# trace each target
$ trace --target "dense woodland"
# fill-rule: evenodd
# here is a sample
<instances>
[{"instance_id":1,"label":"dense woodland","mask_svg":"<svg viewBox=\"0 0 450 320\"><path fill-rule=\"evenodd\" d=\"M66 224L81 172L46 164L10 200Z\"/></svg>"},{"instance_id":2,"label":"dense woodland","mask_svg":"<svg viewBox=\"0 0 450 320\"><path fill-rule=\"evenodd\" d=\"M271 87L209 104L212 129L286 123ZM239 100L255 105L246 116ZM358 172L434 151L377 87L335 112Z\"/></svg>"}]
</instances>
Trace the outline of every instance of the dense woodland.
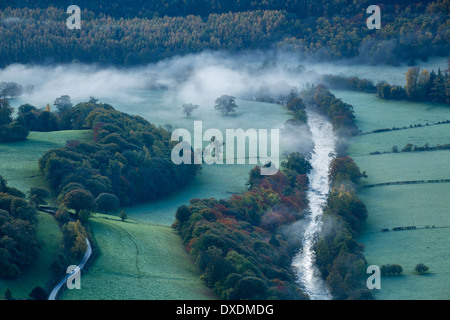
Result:
<instances>
[{"instance_id":1,"label":"dense woodland","mask_svg":"<svg viewBox=\"0 0 450 320\"><path fill-rule=\"evenodd\" d=\"M81 1L78 5L83 9L81 30L69 30L66 25L67 15L60 2L50 1L3 1L0 13L0 44L1 66L16 63L80 62L125 65L143 64L174 56L206 50L219 50L236 51L262 49L277 49L321 60L327 59L356 58L365 63L383 63L398 64L404 62L414 63L414 59L426 59L431 55L446 55L450 49L449 8L449 0L413 2L407 1L394 1L390 4L381 5L383 27L379 30L369 30L365 24L368 16L365 12L369 2L339 1L266 1L262 4L248 1L224 1L169 1L159 2L137 1L124 5L117 1L99 4L95 1Z\"/></svg>"},{"instance_id":2,"label":"dense woodland","mask_svg":"<svg viewBox=\"0 0 450 320\"><path fill-rule=\"evenodd\" d=\"M229 200L201 199L192 199L189 206L182 206L177 210L175 226L182 238L187 250L199 267L203 281L222 299L307 299L306 295L297 288L291 268L291 261L298 248L298 243L290 239L286 227L297 220L301 219L307 206L306 191L308 182L307 173L312 169L309 163L301 154L293 153L282 165L282 170L272 176L261 176L259 166L250 171L249 182L249 190L242 195L233 195Z\"/></svg>"}]
</instances>

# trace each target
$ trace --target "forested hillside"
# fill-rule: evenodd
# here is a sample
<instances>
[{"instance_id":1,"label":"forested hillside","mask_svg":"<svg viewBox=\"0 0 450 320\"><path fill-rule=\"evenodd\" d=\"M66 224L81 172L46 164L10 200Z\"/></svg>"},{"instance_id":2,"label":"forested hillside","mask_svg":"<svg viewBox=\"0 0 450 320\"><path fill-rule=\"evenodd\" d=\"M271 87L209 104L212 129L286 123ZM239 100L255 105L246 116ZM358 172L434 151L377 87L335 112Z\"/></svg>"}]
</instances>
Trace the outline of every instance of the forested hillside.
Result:
<instances>
[{"instance_id":1,"label":"forested hillside","mask_svg":"<svg viewBox=\"0 0 450 320\"><path fill-rule=\"evenodd\" d=\"M262 4L248 1L135 1L125 6L119 1L102 2L94 1L81 1L77 4L81 9L81 30L69 30L65 24L69 16L61 2L49 1L3 1L0 13L0 43L1 67L12 63L73 62L131 65L143 64L174 56L206 50L221 50L234 51L265 49L276 49L320 60L331 60L356 57L365 62L397 64L404 62L414 63L415 59L425 59L432 55L445 55L449 50L450 43L449 0L430 2L391 1L387 4L380 5L382 14L382 28L378 30L369 30L366 25L368 1L266 1Z\"/></svg>"}]
</instances>

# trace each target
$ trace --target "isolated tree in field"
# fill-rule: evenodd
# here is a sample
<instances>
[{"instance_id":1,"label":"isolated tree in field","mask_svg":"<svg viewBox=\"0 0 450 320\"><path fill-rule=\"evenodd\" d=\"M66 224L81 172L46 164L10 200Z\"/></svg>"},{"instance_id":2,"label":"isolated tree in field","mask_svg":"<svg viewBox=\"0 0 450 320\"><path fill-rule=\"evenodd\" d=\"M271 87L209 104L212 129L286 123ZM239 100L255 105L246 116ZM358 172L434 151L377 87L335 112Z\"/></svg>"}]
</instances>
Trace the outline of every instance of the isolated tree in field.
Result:
<instances>
[{"instance_id":1,"label":"isolated tree in field","mask_svg":"<svg viewBox=\"0 0 450 320\"><path fill-rule=\"evenodd\" d=\"M54 104L59 112L62 113L63 113L69 109L72 108L73 105L71 101L70 96L66 95L64 95L60 97L56 99L55 98Z\"/></svg>"},{"instance_id":2,"label":"isolated tree in field","mask_svg":"<svg viewBox=\"0 0 450 320\"><path fill-rule=\"evenodd\" d=\"M191 103L184 103L182 107L183 109L183 113L188 119L192 114L192 112L198 108L200 107Z\"/></svg>"},{"instance_id":3,"label":"isolated tree in field","mask_svg":"<svg viewBox=\"0 0 450 320\"><path fill-rule=\"evenodd\" d=\"M215 104L216 102L215 109L227 115L231 112L235 112L235 110L238 106L235 102L235 97L230 96L226 95L222 95L222 96L216 99Z\"/></svg>"},{"instance_id":4,"label":"isolated tree in field","mask_svg":"<svg viewBox=\"0 0 450 320\"><path fill-rule=\"evenodd\" d=\"M96 199L95 201L97 205L98 210L104 211L106 215L109 212L117 212L119 208L120 202L118 198L113 194L105 193L101 193Z\"/></svg>"},{"instance_id":5,"label":"isolated tree in field","mask_svg":"<svg viewBox=\"0 0 450 320\"><path fill-rule=\"evenodd\" d=\"M422 275L426 273L429 269L429 267L421 263L422 264L417 264L415 268L415 271Z\"/></svg>"},{"instance_id":6,"label":"isolated tree in field","mask_svg":"<svg viewBox=\"0 0 450 320\"><path fill-rule=\"evenodd\" d=\"M126 210L122 210L120 213L119 217L120 217L122 221L125 221L128 217L125 211Z\"/></svg>"},{"instance_id":7,"label":"isolated tree in field","mask_svg":"<svg viewBox=\"0 0 450 320\"><path fill-rule=\"evenodd\" d=\"M42 204L46 204L48 202L46 201L50 196L50 192L46 188L38 187L32 187L29 192L29 196L28 196L31 203L35 205L37 207Z\"/></svg>"},{"instance_id":8,"label":"isolated tree in field","mask_svg":"<svg viewBox=\"0 0 450 320\"><path fill-rule=\"evenodd\" d=\"M72 209L76 211L76 215L78 216L81 210L85 209L91 211L96 209L96 204L94 198L90 192L83 189L75 189L66 194L62 202L67 208Z\"/></svg>"}]
</instances>

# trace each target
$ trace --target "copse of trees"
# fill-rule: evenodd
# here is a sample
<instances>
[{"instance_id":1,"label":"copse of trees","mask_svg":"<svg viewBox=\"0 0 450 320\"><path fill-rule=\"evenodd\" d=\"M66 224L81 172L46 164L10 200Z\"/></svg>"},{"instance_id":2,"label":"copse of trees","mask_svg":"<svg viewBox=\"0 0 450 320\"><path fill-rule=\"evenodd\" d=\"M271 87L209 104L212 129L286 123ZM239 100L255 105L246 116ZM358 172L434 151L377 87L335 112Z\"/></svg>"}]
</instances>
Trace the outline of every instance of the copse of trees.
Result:
<instances>
[{"instance_id":1,"label":"copse of trees","mask_svg":"<svg viewBox=\"0 0 450 320\"><path fill-rule=\"evenodd\" d=\"M24 90L23 86L17 83L13 82L1 82L0 85L0 97L4 99L10 98L14 98L19 97L23 94Z\"/></svg>"},{"instance_id":2,"label":"copse of trees","mask_svg":"<svg viewBox=\"0 0 450 320\"><path fill-rule=\"evenodd\" d=\"M396 276L400 275L403 271L403 269L400 265L396 264L390 265L392 264L388 264L386 265L382 265L380 269L382 277L383 276Z\"/></svg>"},{"instance_id":3,"label":"copse of trees","mask_svg":"<svg viewBox=\"0 0 450 320\"><path fill-rule=\"evenodd\" d=\"M57 131L59 127L59 119L57 115L51 112L49 108L39 110L36 107L29 104L24 104L19 107L17 121L25 127L30 131L43 131L41 132Z\"/></svg>"},{"instance_id":4,"label":"copse of trees","mask_svg":"<svg viewBox=\"0 0 450 320\"><path fill-rule=\"evenodd\" d=\"M14 109L10 105L8 100L4 100L0 99L0 142L11 142L22 141L26 139L29 133L28 129L22 125L17 121L13 120L12 113L13 115Z\"/></svg>"}]
</instances>

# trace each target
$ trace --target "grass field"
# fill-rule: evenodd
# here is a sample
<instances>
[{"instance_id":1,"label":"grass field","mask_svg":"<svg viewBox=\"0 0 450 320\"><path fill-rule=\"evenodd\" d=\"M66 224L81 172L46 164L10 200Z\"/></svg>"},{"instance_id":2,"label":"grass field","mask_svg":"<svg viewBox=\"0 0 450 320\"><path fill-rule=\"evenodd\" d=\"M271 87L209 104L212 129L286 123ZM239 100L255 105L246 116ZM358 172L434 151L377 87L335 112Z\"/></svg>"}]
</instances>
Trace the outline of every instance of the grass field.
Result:
<instances>
[{"instance_id":1,"label":"grass field","mask_svg":"<svg viewBox=\"0 0 450 320\"><path fill-rule=\"evenodd\" d=\"M92 132L89 130L82 130L78 131L68 130L69 131L45 132L31 132L26 141L4 144L0 144L0 173L8 182L9 186L17 188L26 193L32 186L46 186L45 180L40 174L38 166L38 161L43 155L48 150L65 146L67 140L92 141Z\"/></svg>"},{"instance_id":2,"label":"grass field","mask_svg":"<svg viewBox=\"0 0 450 320\"><path fill-rule=\"evenodd\" d=\"M358 240L365 245L365 254L369 265L400 264L404 270L403 275L396 277L382 277L381 289L375 293L375 298L383 300L412 299L448 299L450 295L450 209L450 183L429 183L425 184L394 185L360 189L359 196L368 208L368 219ZM389 182L421 180L450 179L450 151L438 151L369 155L372 151L390 151L394 145L402 149L408 142L421 147L427 143L431 146L450 143L450 125L444 124L432 126L364 135L354 138L348 153L368 176L361 184L375 184ZM345 91L335 91L335 95L354 107L357 124L363 132L379 129L437 122L450 119L450 107L436 104L425 104L402 101L384 101L368 94ZM421 276L414 271L414 266L422 262L430 267L428 274ZM379 232L383 228L406 227L415 225L418 230Z\"/></svg>"},{"instance_id":3,"label":"grass field","mask_svg":"<svg viewBox=\"0 0 450 320\"><path fill-rule=\"evenodd\" d=\"M399 150L403 149L406 144L410 143L416 146L421 147L428 143L431 147L437 144L445 144L450 143L450 124L442 124L440 125L428 126L403 130L383 132L358 136L353 139L354 143L350 146L349 151L353 156L367 155L373 152L391 152L393 147L397 146Z\"/></svg>"},{"instance_id":4,"label":"grass field","mask_svg":"<svg viewBox=\"0 0 450 320\"><path fill-rule=\"evenodd\" d=\"M116 217L97 214L90 221L96 243L100 249L100 254L93 266L81 278L81 290L64 291L63 300L136 300L185 300L210 299L215 298L204 285L181 241L175 230L165 226L156 225L130 219L123 222Z\"/></svg>"},{"instance_id":5,"label":"grass field","mask_svg":"<svg viewBox=\"0 0 450 320\"><path fill-rule=\"evenodd\" d=\"M45 133L39 132L31 132L27 140L22 142L4 144L0 144L0 174L8 181L8 185L19 189L25 193L33 186L46 186L44 178L40 175L38 167L38 160L47 150L64 146L67 140L76 139L74 140L89 141L91 138L91 130L84 131L69 131L49 132ZM5 291L8 287L12 292L14 298L29 298L28 295L34 287L39 286L44 287L50 276L49 267L53 261L62 239L62 235L55 219L47 213L39 212L38 238L43 244L35 264L33 264L23 277L15 280L0 280L0 299L2 299Z\"/></svg>"},{"instance_id":6,"label":"grass field","mask_svg":"<svg viewBox=\"0 0 450 320\"><path fill-rule=\"evenodd\" d=\"M450 120L450 111L448 106L440 104L426 103L420 103L408 101L403 101L385 100L377 98L375 94L371 94L349 91L333 90L333 94L338 98L351 105L355 108L357 118L356 123L359 128L362 132L369 132L378 129L397 127L401 127L419 124L433 123L446 120Z\"/></svg>"},{"instance_id":7,"label":"grass field","mask_svg":"<svg viewBox=\"0 0 450 320\"><path fill-rule=\"evenodd\" d=\"M357 156L353 157L362 171L367 171L368 178L360 180L362 185L369 184L376 184L389 182L410 181L426 180L445 179L450 179L449 161L450 157L450 150L441 150L443 151L409 152L384 154L368 156ZM446 186L450 188L450 183Z\"/></svg>"}]
</instances>

